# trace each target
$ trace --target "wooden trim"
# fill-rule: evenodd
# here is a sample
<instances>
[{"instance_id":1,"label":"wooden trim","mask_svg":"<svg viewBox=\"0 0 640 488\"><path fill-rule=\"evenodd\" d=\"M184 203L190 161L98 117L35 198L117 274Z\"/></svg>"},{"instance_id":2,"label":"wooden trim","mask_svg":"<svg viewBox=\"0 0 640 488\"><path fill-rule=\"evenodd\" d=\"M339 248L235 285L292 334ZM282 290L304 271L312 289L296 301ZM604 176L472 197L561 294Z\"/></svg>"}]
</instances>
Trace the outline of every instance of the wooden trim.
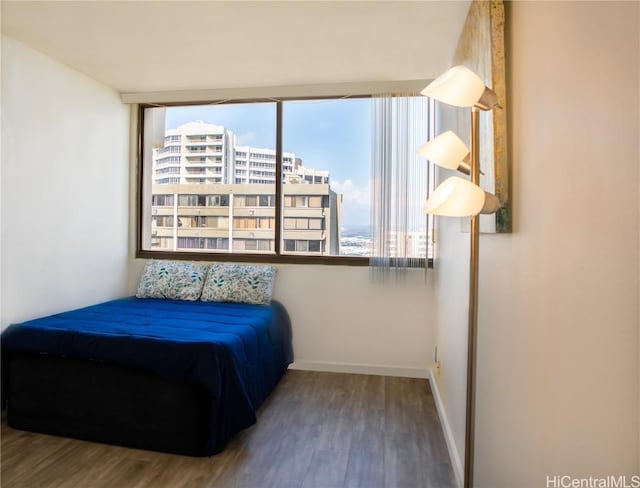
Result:
<instances>
[{"instance_id":1,"label":"wooden trim","mask_svg":"<svg viewBox=\"0 0 640 488\"><path fill-rule=\"evenodd\" d=\"M284 254L258 253L253 254L225 252L171 251L157 251L137 249L135 258L146 259L156 259L202 261L238 262L255 263L305 264L348 266L370 266L370 261L369 257L347 256L325 256ZM408 269L424 269L424 258L416 261L418 266ZM427 262L427 268L433 268L433 259L429 258Z\"/></svg>"},{"instance_id":2,"label":"wooden trim","mask_svg":"<svg viewBox=\"0 0 640 488\"><path fill-rule=\"evenodd\" d=\"M263 263L302 264L340 265L351 266L369 266L370 259L366 257L344 256L325 256L277 254L262 254L258 253L254 254L223 252L218 253L212 252L174 251L154 251L137 249L136 258L153 259L190 260L199 261L221 261Z\"/></svg>"},{"instance_id":3,"label":"wooden trim","mask_svg":"<svg viewBox=\"0 0 640 488\"><path fill-rule=\"evenodd\" d=\"M136 154L137 159L136 170L136 185L137 191L136 200L136 253L142 249L143 194L143 176L144 163L143 159L144 143L143 139L144 129L144 110L145 106L139 104L138 109L137 133L136 140L137 147Z\"/></svg>"}]
</instances>

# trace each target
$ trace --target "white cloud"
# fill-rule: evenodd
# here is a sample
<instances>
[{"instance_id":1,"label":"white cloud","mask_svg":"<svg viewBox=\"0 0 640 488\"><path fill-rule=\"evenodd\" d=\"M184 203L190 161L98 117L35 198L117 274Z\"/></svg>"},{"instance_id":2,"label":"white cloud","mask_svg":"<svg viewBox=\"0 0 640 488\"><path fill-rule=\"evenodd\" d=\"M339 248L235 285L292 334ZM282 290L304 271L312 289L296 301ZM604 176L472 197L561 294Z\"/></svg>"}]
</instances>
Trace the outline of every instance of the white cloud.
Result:
<instances>
[{"instance_id":1,"label":"white cloud","mask_svg":"<svg viewBox=\"0 0 640 488\"><path fill-rule=\"evenodd\" d=\"M369 207L371 199L370 194L370 183L365 186L359 186L354 184L352 180L348 179L342 182L334 180L331 181L331 187L335 192L343 195L343 207Z\"/></svg>"},{"instance_id":2,"label":"white cloud","mask_svg":"<svg viewBox=\"0 0 640 488\"><path fill-rule=\"evenodd\" d=\"M249 145L250 142L256 138L256 136L255 132L251 131L241 135L236 135L236 144L239 145Z\"/></svg>"}]
</instances>

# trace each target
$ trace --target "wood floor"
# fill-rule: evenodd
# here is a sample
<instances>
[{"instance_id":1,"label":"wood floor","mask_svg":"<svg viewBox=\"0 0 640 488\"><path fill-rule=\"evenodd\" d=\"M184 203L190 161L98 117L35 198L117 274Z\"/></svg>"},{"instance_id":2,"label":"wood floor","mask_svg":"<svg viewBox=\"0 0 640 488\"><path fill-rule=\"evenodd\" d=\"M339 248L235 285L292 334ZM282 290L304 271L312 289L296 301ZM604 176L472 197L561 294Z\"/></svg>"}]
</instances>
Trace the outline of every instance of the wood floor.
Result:
<instances>
[{"instance_id":1,"label":"wood floor","mask_svg":"<svg viewBox=\"0 0 640 488\"><path fill-rule=\"evenodd\" d=\"M447 488L455 486L452 469L428 382L424 380L375 376L289 371L259 412L258 423L235 437L224 452L210 458L195 458L137 450L13 430L2 420L1 467L1 488L24 487L233 487L244 488L293 487L316 488L363 487Z\"/></svg>"}]
</instances>

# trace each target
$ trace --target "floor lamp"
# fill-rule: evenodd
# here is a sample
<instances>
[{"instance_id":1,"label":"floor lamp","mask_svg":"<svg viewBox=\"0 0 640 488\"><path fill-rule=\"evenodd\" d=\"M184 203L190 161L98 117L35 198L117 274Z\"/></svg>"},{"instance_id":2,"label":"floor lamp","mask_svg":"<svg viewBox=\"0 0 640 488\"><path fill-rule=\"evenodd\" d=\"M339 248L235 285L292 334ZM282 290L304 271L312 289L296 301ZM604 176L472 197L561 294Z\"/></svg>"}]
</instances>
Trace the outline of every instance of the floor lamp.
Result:
<instances>
[{"instance_id":1,"label":"floor lamp","mask_svg":"<svg viewBox=\"0 0 640 488\"><path fill-rule=\"evenodd\" d=\"M473 72L464 66L455 66L438 77L423 90L421 94L450 105L471 108L471 126L470 151L454 132L448 131L427 142L418 149L418 154L438 165L470 176L470 181L453 175L435 189L425 205L425 213L453 217L471 217L470 236L470 265L467 374L465 444L464 487L469 488L473 487L473 473L475 426L476 353L477 345L477 322L479 246L479 213L495 213L500 207L500 202L496 196L481 189L479 185L480 170L479 157L479 110L491 110L498 106L496 94Z\"/></svg>"}]
</instances>

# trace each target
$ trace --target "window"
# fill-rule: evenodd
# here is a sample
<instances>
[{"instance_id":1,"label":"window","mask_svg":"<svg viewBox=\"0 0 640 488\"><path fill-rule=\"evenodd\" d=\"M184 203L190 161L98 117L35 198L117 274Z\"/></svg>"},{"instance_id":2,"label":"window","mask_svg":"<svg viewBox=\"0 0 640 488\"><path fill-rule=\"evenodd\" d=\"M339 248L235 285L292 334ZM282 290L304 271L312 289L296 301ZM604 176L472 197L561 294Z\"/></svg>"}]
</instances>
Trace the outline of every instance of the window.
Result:
<instances>
[{"instance_id":1,"label":"window","mask_svg":"<svg viewBox=\"0 0 640 488\"><path fill-rule=\"evenodd\" d=\"M266 239L234 239L233 244L233 251L263 251L269 252L273 250L273 241Z\"/></svg>"},{"instance_id":2,"label":"window","mask_svg":"<svg viewBox=\"0 0 640 488\"><path fill-rule=\"evenodd\" d=\"M322 218L315 218L311 219L312 218L308 219L308 228L312 230L323 230L324 228L324 219Z\"/></svg>"},{"instance_id":3,"label":"window","mask_svg":"<svg viewBox=\"0 0 640 488\"><path fill-rule=\"evenodd\" d=\"M206 206L207 195L178 195L178 203L179 207L192 206Z\"/></svg>"},{"instance_id":4,"label":"window","mask_svg":"<svg viewBox=\"0 0 640 488\"><path fill-rule=\"evenodd\" d=\"M275 199L273 195L261 195L257 198L259 198L258 202L259 206L264 207L273 207L275 203Z\"/></svg>"},{"instance_id":5,"label":"window","mask_svg":"<svg viewBox=\"0 0 640 488\"><path fill-rule=\"evenodd\" d=\"M198 227L228 229L228 217L208 216L200 216L186 215L184 216L179 216L178 221L178 227L185 228ZM174 226L172 222L170 226Z\"/></svg>"},{"instance_id":6,"label":"window","mask_svg":"<svg viewBox=\"0 0 640 488\"><path fill-rule=\"evenodd\" d=\"M178 237L177 242L177 250L228 250L228 238L213 238L191 237Z\"/></svg>"},{"instance_id":7,"label":"window","mask_svg":"<svg viewBox=\"0 0 640 488\"><path fill-rule=\"evenodd\" d=\"M173 206L174 196L173 194L153 194L152 197L152 206Z\"/></svg>"},{"instance_id":8,"label":"window","mask_svg":"<svg viewBox=\"0 0 640 488\"><path fill-rule=\"evenodd\" d=\"M300 218L284 217L284 229L287 230L297 229L300 230L324 230L324 218Z\"/></svg>"},{"instance_id":9,"label":"window","mask_svg":"<svg viewBox=\"0 0 640 488\"><path fill-rule=\"evenodd\" d=\"M260 254L254 261L307 262L366 265L372 254L371 209L372 114L372 97L361 98L238 102L166 107L141 106L142 129L153 118L164 117L164 134L154 139L162 141L159 148L150 135L143 132L146 158L142 163L141 202L138 244L138 256L155 257L161 250L170 253L160 257L195 257L194 252L218 253L222 259L234 259L234 254L242 254L244 260L252 260L249 255ZM426 228L417 228L409 240L416 243L416 254L424 256ZM416 212L421 212L422 201L416 201ZM425 134L415 134L415 141L422 141Z\"/></svg>"},{"instance_id":10,"label":"window","mask_svg":"<svg viewBox=\"0 0 640 488\"><path fill-rule=\"evenodd\" d=\"M235 195L234 200L234 207L273 207L275 204L275 195Z\"/></svg>"},{"instance_id":11,"label":"window","mask_svg":"<svg viewBox=\"0 0 640 488\"><path fill-rule=\"evenodd\" d=\"M178 156L167 156L159 158L158 157L157 163L159 164L157 165L172 164L179 164L180 162L180 157Z\"/></svg>"},{"instance_id":12,"label":"window","mask_svg":"<svg viewBox=\"0 0 640 488\"><path fill-rule=\"evenodd\" d=\"M313 197L314 199L313 201L314 205L308 205L309 198L306 196L295 195L297 196L285 196L285 207L302 208L309 207L307 206L312 206L319 209L322 205L322 197Z\"/></svg>"},{"instance_id":13,"label":"window","mask_svg":"<svg viewBox=\"0 0 640 488\"><path fill-rule=\"evenodd\" d=\"M156 173L156 174L160 175L161 174L179 174L180 172L180 168L178 167L166 167L162 168L159 168Z\"/></svg>"},{"instance_id":14,"label":"window","mask_svg":"<svg viewBox=\"0 0 640 488\"><path fill-rule=\"evenodd\" d=\"M157 227L173 227L173 220L174 222L173 216L154 216L153 219L152 225L156 226Z\"/></svg>"},{"instance_id":15,"label":"window","mask_svg":"<svg viewBox=\"0 0 640 488\"><path fill-rule=\"evenodd\" d=\"M292 253L320 253L322 250L322 241L318 240L293 240L285 239L285 251Z\"/></svg>"},{"instance_id":16,"label":"window","mask_svg":"<svg viewBox=\"0 0 640 488\"><path fill-rule=\"evenodd\" d=\"M268 217L234 217L234 229L273 229L275 219Z\"/></svg>"}]
</instances>

